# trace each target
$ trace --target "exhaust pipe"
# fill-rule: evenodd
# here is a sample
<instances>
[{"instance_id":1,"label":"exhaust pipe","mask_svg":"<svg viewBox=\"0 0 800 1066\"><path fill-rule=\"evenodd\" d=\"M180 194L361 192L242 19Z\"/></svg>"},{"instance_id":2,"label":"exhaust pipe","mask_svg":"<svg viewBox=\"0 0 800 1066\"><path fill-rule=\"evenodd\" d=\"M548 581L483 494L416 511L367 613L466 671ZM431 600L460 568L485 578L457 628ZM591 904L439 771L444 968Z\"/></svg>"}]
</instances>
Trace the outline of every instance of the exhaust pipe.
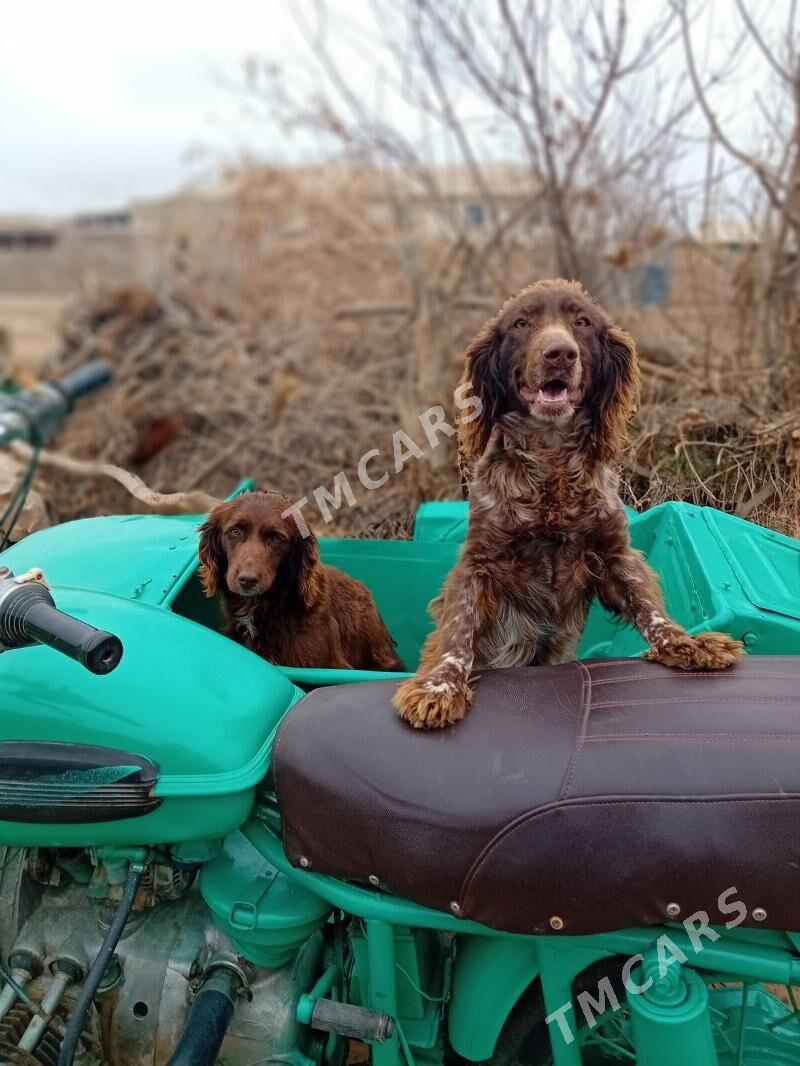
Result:
<instances>
[{"instance_id":1,"label":"exhaust pipe","mask_svg":"<svg viewBox=\"0 0 800 1066\"><path fill-rule=\"evenodd\" d=\"M216 1060L233 1015L236 1003L242 987L242 979L234 970L220 965L206 980L199 989L180 1040L166 1066L213 1066Z\"/></svg>"}]
</instances>

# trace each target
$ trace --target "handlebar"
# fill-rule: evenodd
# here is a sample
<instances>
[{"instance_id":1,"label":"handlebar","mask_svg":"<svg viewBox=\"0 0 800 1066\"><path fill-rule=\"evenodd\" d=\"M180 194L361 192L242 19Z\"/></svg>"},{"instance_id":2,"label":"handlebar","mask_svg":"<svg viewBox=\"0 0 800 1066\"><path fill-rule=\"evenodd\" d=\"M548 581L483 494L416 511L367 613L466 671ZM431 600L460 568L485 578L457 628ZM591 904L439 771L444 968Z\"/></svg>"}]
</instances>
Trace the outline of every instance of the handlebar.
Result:
<instances>
[{"instance_id":1,"label":"handlebar","mask_svg":"<svg viewBox=\"0 0 800 1066\"><path fill-rule=\"evenodd\" d=\"M70 407L78 400L103 387L111 381L111 369L105 361L98 359L92 361L52 383L64 396Z\"/></svg>"},{"instance_id":2,"label":"handlebar","mask_svg":"<svg viewBox=\"0 0 800 1066\"><path fill-rule=\"evenodd\" d=\"M106 674L115 669L121 660L123 649L119 638L110 633L95 628L57 609L39 571L37 575L19 580L6 568L0 568L0 642L4 650L25 647L34 644L44 644L78 662L91 672L100 675Z\"/></svg>"},{"instance_id":3,"label":"handlebar","mask_svg":"<svg viewBox=\"0 0 800 1066\"><path fill-rule=\"evenodd\" d=\"M59 432L77 400L102 387L111 380L111 369L103 360L95 360L53 382L43 383L17 393L0 397L0 447L16 440L24 440L30 443L44 443Z\"/></svg>"},{"instance_id":4,"label":"handlebar","mask_svg":"<svg viewBox=\"0 0 800 1066\"><path fill-rule=\"evenodd\" d=\"M73 659L95 674L106 674L115 669L122 658L122 645L117 636L97 629L57 609L41 572L36 569L17 579L7 567L0 566L0 652L36 644L44 644ZM13 395L0 396L0 446L19 439L40 446L59 432L76 401L108 383L112 371L103 360L95 360L51 383L43 383ZM3 535L2 547L6 546L16 515ZM23 497L28 485L23 480ZM36 467L33 459L30 472Z\"/></svg>"}]
</instances>

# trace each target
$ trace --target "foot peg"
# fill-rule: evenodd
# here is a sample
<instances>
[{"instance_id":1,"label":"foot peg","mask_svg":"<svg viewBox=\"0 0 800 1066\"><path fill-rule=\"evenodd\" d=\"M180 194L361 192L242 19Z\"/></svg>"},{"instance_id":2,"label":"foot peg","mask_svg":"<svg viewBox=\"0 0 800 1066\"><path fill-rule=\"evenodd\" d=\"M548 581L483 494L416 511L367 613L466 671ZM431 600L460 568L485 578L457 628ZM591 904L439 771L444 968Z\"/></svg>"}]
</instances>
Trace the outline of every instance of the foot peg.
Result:
<instances>
[{"instance_id":1,"label":"foot peg","mask_svg":"<svg viewBox=\"0 0 800 1066\"><path fill-rule=\"evenodd\" d=\"M386 1013L346 1004L328 999L320 998L315 1001L309 1024L314 1029L335 1033L356 1040L368 1043L382 1043L392 1035L394 1027L394 1019Z\"/></svg>"}]
</instances>

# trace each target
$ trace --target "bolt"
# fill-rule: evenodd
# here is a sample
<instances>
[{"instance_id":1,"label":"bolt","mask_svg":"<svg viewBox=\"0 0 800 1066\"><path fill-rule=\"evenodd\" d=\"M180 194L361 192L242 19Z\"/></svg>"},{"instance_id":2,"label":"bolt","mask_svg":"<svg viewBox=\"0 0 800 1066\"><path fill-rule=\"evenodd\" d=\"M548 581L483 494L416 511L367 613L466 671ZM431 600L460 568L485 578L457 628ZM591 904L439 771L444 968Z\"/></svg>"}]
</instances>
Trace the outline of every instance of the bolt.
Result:
<instances>
[{"instance_id":1,"label":"bolt","mask_svg":"<svg viewBox=\"0 0 800 1066\"><path fill-rule=\"evenodd\" d=\"M758 922L764 922L767 918L767 913L765 909L761 907L756 907L752 912L752 916L754 920Z\"/></svg>"},{"instance_id":2,"label":"bolt","mask_svg":"<svg viewBox=\"0 0 800 1066\"><path fill-rule=\"evenodd\" d=\"M370 884L376 887L380 885L380 880L377 875L371 874L368 878Z\"/></svg>"},{"instance_id":3,"label":"bolt","mask_svg":"<svg viewBox=\"0 0 800 1066\"><path fill-rule=\"evenodd\" d=\"M676 918L680 916L681 910L681 906L677 903L669 903L666 908L666 912L668 916L672 918Z\"/></svg>"},{"instance_id":4,"label":"bolt","mask_svg":"<svg viewBox=\"0 0 800 1066\"><path fill-rule=\"evenodd\" d=\"M756 633L752 631L749 631L743 634L742 640L746 647L750 647L754 646L757 642L757 637Z\"/></svg>"},{"instance_id":5,"label":"bolt","mask_svg":"<svg viewBox=\"0 0 800 1066\"><path fill-rule=\"evenodd\" d=\"M552 916L549 920L549 924L554 931L561 931L564 927L564 922L562 918L558 916Z\"/></svg>"},{"instance_id":6,"label":"bolt","mask_svg":"<svg viewBox=\"0 0 800 1066\"><path fill-rule=\"evenodd\" d=\"M455 901L450 903L450 909L453 914L458 917L461 913L461 908L459 904Z\"/></svg>"},{"instance_id":7,"label":"bolt","mask_svg":"<svg viewBox=\"0 0 800 1066\"><path fill-rule=\"evenodd\" d=\"M671 1001L679 1002L682 997L681 993L683 986L681 967L677 959L666 959L662 961L653 955L648 957L646 956L642 966L642 971L645 979L652 979L652 990L658 998Z\"/></svg>"},{"instance_id":8,"label":"bolt","mask_svg":"<svg viewBox=\"0 0 800 1066\"><path fill-rule=\"evenodd\" d=\"M306 870L310 866L310 860L305 856L301 856L299 860L300 866Z\"/></svg>"}]
</instances>

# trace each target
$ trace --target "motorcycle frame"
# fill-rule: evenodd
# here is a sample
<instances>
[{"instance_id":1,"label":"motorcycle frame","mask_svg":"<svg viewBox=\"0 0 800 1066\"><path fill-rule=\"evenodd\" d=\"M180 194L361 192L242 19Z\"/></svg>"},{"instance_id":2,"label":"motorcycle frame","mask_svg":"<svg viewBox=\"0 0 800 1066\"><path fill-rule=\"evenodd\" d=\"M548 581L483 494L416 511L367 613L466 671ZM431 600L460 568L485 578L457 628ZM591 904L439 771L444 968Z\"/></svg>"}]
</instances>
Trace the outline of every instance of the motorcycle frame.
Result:
<instances>
[{"instance_id":1,"label":"motorcycle frame","mask_svg":"<svg viewBox=\"0 0 800 1066\"><path fill-rule=\"evenodd\" d=\"M717 1066L704 983L695 979L693 970L727 975L731 981L764 982L788 986L800 984L800 936L767 930L718 928L720 939L702 941L700 950L681 924L628 929L588 936L531 936L506 933L387 894L292 866L286 858L280 837L262 821L252 817L241 831L269 863L343 912L362 919L366 931L369 972L364 1005L397 1018L395 927L420 927L459 935L458 947L449 996L447 1039L454 1050L468 1060L481 1061L491 1057L503 1026L518 999L534 981L540 980L547 1016L573 1002L572 981L590 966L612 956L639 957L652 968L660 937L688 959L686 966L676 966L672 981L654 981L652 991L637 997L634 1023L638 1066L674 1066L676 1042L684 1059L696 1066ZM413 1057L398 1022L390 1039L372 1046L373 1066L415 1066ZM568 1041L557 1023L548 1025L555 1066L582 1066L579 1040ZM691 1013L674 997L676 979L693 992L695 1008ZM577 1022L572 1009L566 1017L574 1033Z\"/></svg>"}]
</instances>

